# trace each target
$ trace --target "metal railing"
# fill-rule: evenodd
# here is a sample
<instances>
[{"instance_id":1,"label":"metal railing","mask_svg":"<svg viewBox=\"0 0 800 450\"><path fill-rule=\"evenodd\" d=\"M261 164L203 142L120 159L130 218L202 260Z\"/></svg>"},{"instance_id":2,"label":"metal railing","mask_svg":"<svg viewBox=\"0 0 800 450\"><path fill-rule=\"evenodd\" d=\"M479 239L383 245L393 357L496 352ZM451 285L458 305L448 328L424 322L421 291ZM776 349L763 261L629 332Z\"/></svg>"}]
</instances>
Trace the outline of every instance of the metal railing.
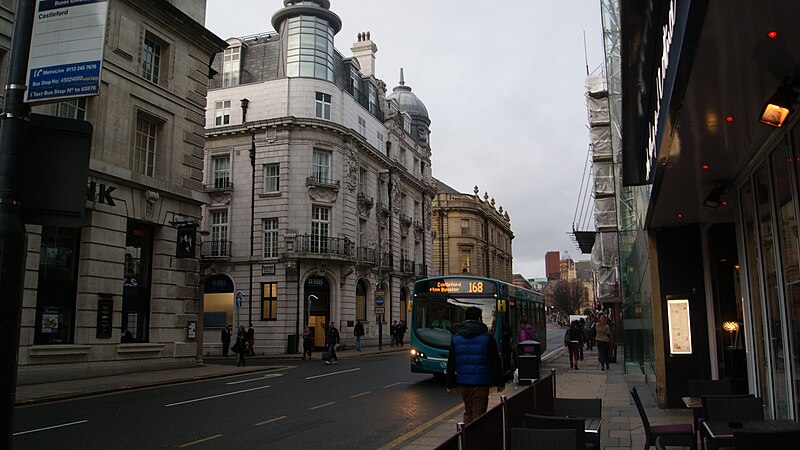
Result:
<instances>
[{"instance_id":1,"label":"metal railing","mask_svg":"<svg viewBox=\"0 0 800 450\"><path fill-rule=\"evenodd\" d=\"M229 190L233 189L233 185L232 181L223 179L219 179L212 181L214 182L205 185L204 187L206 191L225 190Z\"/></svg>"},{"instance_id":2,"label":"metal railing","mask_svg":"<svg viewBox=\"0 0 800 450\"><path fill-rule=\"evenodd\" d=\"M340 185L340 180L336 180L323 178L315 175L314 175L307 177L306 185L317 185L321 186L334 187L338 188Z\"/></svg>"},{"instance_id":3,"label":"metal railing","mask_svg":"<svg viewBox=\"0 0 800 450\"><path fill-rule=\"evenodd\" d=\"M300 253L324 255L331 255L349 257L353 256L354 243L348 239L344 238L335 238L312 235L301 235L295 237L295 252Z\"/></svg>"},{"instance_id":4,"label":"metal railing","mask_svg":"<svg viewBox=\"0 0 800 450\"><path fill-rule=\"evenodd\" d=\"M232 241L226 240L212 240L210 241L203 241L201 247L201 256L205 258L231 258Z\"/></svg>"},{"instance_id":5,"label":"metal railing","mask_svg":"<svg viewBox=\"0 0 800 450\"><path fill-rule=\"evenodd\" d=\"M356 252L357 256L357 261L360 263L367 263L373 265L377 265L377 254L375 248L363 247L358 247Z\"/></svg>"}]
</instances>

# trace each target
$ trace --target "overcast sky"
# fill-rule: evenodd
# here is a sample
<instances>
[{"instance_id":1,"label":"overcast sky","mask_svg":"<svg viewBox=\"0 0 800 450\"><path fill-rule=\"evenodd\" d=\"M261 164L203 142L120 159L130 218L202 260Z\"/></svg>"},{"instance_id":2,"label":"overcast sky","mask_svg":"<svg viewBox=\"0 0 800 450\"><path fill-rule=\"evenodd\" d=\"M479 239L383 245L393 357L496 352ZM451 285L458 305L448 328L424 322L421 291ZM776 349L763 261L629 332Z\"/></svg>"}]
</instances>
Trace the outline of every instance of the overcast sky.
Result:
<instances>
[{"instance_id":1,"label":"overcast sky","mask_svg":"<svg viewBox=\"0 0 800 450\"><path fill-rule=\"evenodd\" d=\"M515 238L513 242L513 271L528 278L545 276L544 255L547 251L567 251L574 260L586 259L567 236L572 226L589 143L584 88L586 69L584 41L585 31L589 71L603 64L600 0L547 1L536 0L331 0L331 9L343 20L343 28L335 37L335 47L347 58L359 31L370 31L373 42L377 45L376 74L390 89L398 84L400 67L404 68L406 83L427 106L431 121L432 175L461 192L472 193L476 184L509 213ZM207 28L224 39L272 31L271 16L284 5L282 0L207 0Z\"/></svg>"}]
</instances>

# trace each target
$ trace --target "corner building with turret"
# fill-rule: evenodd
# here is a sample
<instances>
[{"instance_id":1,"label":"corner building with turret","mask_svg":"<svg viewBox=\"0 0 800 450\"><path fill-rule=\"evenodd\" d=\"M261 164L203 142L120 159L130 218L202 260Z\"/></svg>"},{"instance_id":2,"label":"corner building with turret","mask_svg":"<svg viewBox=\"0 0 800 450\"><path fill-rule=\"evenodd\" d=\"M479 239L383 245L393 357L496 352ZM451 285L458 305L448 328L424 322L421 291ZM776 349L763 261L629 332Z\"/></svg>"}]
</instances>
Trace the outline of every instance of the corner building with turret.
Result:
<instances>
[{"instance_id":1,"label":"corner building with turret","mask_svg":"<svg viewBox=\"0 0 800 450\"><path fill-rule=\"evenodd\" d=\"M334 48L334 38L343 24L326 0L305 1L287 0L271 19L275 31L228 40L229 47L214 60L217 73L210 83L206 120L205 187L210 199L203 210L201 263L203 267L205 355L220 355L219 330L224 326L254 325L256 354L294 353L300 345L298 337L308 325L314 335L314 346L323 347L327 322L335 322L347 346L353 345L353 327L358 320L365 324L365 345L376 345L379 334L378 322L382 322L382 343L389 343L389 325L395 320L406 320L414 280L425 277L431 262L431 173L429 133L430 120L425 106L405 83L401 68L399 85L388 94L385 83L375 75L377 47L369 32L358 33L348 58Z\"/></svg>"}]
</instances>

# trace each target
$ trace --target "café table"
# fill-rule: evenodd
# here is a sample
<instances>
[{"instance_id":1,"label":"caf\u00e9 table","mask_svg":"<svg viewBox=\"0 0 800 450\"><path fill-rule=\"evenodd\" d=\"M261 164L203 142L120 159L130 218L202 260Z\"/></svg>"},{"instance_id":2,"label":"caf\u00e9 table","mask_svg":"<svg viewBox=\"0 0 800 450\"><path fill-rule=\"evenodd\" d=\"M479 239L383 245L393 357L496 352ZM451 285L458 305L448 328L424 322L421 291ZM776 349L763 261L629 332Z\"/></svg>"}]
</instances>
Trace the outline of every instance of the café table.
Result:
<instances>
[{"instance_id":1,"label":"caf\u00e9 table","mask_svg":"<svg viewBox=\"0 0 800 450\"><path fill-rule=\"evenodd\" d=\"M687 397L682 397L682 400L685 406L690 409L697 409L702 408L702 399L701 397L697 397L685 396Z\"/></svg>"},{"instance_id":2,"label":"caf\u00e9 table","mask_svg":"<svg viewBox=\"0 0 800 450\"><path fill-rule=\"evenodd\" d=\"M585 433L591 433L596 434L600 432L601 425L603 419L600 417L585 417Z\"/></svg>"},{"instance_id":3,"label":"caf\u00e9 table","mask_svg":"<svg viewBox=\"0 0 800 450\"><path fill-rule=\"evenodd\" d=\"M709 443L709 450L717 450L721 444L732 444L733 434L738 431L774 432L793 431L800 431L800 423L792 420L766 420L744 421L739 422L733 421L722 421L711 420L702 422L706 430Z\"/></svg>"}]
</instances>

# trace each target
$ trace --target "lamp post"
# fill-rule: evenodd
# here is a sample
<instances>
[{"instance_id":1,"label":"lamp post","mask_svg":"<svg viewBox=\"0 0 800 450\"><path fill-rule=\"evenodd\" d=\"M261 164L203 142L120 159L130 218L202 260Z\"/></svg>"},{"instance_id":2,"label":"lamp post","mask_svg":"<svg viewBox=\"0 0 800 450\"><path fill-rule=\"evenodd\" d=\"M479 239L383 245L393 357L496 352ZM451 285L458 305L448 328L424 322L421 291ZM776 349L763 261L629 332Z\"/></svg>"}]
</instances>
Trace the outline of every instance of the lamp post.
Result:
<instances>
[{"instance_id":1,"label":"lamp post","mask_svg":"<svg viewBox=\"0 0 800 450\"><path fill-rule=\"evenodd\" d=\"M253 301L253 270L254 248L254 221L255 199L255 158L256 154L255 131L251 131L251 147L249 153L251 168L251 199L250 232L250 247L249 270L249 278L248 315L248 328L252 323ZM242 99L243 110L246 111L246 99Z\"/></svg>"}]
</instances>

